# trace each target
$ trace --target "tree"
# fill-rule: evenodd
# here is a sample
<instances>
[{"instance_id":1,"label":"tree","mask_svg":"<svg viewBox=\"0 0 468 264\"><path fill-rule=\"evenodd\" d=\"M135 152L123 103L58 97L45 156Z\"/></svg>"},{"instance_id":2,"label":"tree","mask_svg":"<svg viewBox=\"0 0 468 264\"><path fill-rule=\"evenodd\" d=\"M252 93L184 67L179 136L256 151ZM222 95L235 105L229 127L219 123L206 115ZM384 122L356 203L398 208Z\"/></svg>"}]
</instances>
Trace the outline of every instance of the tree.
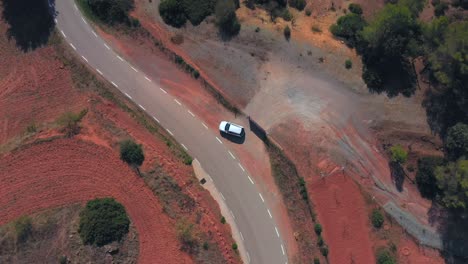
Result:
<instances>
[{"instance_id":1,"label":"tree","mask_svg":"<svg viewBox=\"0 0 468 264\"><path fill-rule=\"evenodd\" d=\"M365 20L358 14L351 13L344 16L338 18L337 22L330 27L330 32L335 36L344 38L347 45L351 47L355 47L362 42L360 32L367 24Z\"/></svg>"},{"instance_id":2,"label":"tree","mask_svg":"<svg viewBox=\"0 0 468 264\"><path fill-rule=\"evenodd\" d=\"M374 227L377 228L381 228L383 226L384 220L383 214L378 209L374 209L372 212L371 217L371 221Z\"/></svg>"},{"instance_id":3,"label":"tree","mask_svg":"<svg viewBox=\"0 0 468 264\"><path fill-rule=\"evenodd\" d=\"M114 241L120 241L128 231L130 222L123 206L112 198L105 198L103 199L97 199L89 201L86 206L80 214L79 231L80 236L85 244L90 244L100 246L105 245Z\"/></svg>"},{"instance_id":4,"label":"tree","mask_svg":"<svg viewBox=\"0 0 468 264\"><path fill-rule=\"evenodd\" d=\"M87 4L90 8L94 15L104 22L110 24L121 23L129 21L128 13L134 8L134 4L133 0L87 0Z\"/></svg>"},{"instance_id":5,"label":"tree","mask_svg":"<svg viewBox=\"0 0 468 264\"><path fill-rule=\"evenodd\" d=\"M289 0L289 5L294 8L295 8L300 11L304 10L304 9L306 5L307 4L305 0Z\"/></svg>"},{"instance_id":6,"label":"tree","mask_svg":"<svg viewBox=\"0 0 468 264\"><path fill-rule=\"evenodd\" d=\"M456 162L451 162L445 166L438 166L435 171L435 175L437 180L438 187L442 190L441 200L442 204L448 208L453 209L466 209L468 202L468 160L460 160Z\"/></svg>"},{"instance_id":7,"label":"tree","mask_svg":"<svg viewBox=\"0 0 468 264\"><path fill-rule=\"evenodd\" d=\"M379 249L377 253L376 263L379 264L396 264L395 258L392 255L387 249Z\"/></svg>"},{"instance_id":8,"label":"tree","mask_svg":"<svg viewBox=\"0 0 468 264\"><path fill-rule=\"evenodd\" d=\"M361 6L359 4L351 3L348 7L348 8L350 12L358 15L362 15L363 11Z\"/></svg>"},{"instance_id":9,"label":"tree","mask_svg":"<svg viewBox=\"0 0 468 264\"><path fill-rule=\"evenodd\" d=\"M390 148L391 154L391 161L399 164L403 164L406 162L408 154L406 150L401 146L399 145L395 145Z\"/></svg>"},{"instance_id":10,"label":"tree","mask_svg":"<svg viewBox=\"0 0 468 264\"><path fill-rule=\"evenodd\" d=\"M125 140L120 143L120 158L127 163L132 166L141 166L145 158L143 152L142 145L138 144L131 140Z\"/></svg>"},{"instance_id":11,"label":"tree","mask_svg":"<svg viewBox=\"0 0 468 264\"><path fill-rule=\"evenodd\" d=\"M465 158L468 158L468 124L458 123L456 125L451 127L447 130L447 134L445 142L445 148L449 158L455 160L460 157L465 156Z\"/></svg>"},{"instance_id":12,"label":"tree","mask_svg":"<svg viewBox=\"0 0 468 264\"><path fill-rule=\"evenodd\" d=\"M187 19L184 10L183 6L180 0L164 0L160 2L159 7L159 12L162 18L165 23L174 27L179 28L183 26L186 22Z\"/></svg>"},{"instance_id":13,"label":"tree","mask_svg":"<svg viewBox=\"0 0 468 264\"><path fill-rule=\"evenodd\" d=\"M418 170L416 176L416 182L418 189L423 197L430 199L434 199L440 191L437 185L437 181L434 173L435 167L443 165L444 160L440 157L423 157L418 160Z\"/></svg>"},{"instance_id":14,"label":"tree","mask_svg":"<svg viewBox=\"0 0 468 264\"><path fill-rule=\"evenodd\" d=\"M241 26L237 18L235 11L236 9L233 0L219 0L216 5L215 12L217 24L221 33L229 37L236 35L239 33Z\"/></svg>"},{"instance_id":15,"label":"tree","mask_svg":"<svg viewBox=\"0 0 468 264\"><path fill-rule=\"evenodd\" d=\"M314 226L314 229L317 235L320 235L322 231L322 226L320 224L316 223Z\"/></svg>"}]
</instances>

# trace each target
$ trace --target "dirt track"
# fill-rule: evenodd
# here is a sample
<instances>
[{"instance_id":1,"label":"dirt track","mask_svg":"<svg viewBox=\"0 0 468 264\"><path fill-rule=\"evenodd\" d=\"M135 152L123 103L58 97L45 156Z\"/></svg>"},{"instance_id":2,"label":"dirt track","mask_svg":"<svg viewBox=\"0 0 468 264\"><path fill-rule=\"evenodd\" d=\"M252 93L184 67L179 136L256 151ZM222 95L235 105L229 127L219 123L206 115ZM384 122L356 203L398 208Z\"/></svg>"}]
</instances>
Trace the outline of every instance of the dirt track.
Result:
<instances>
[{"instance_id":1,"label":"dirt track","mask_svg":"<svg viewBox=\"0 0 468 264\"><path fill-rule=\"evenodd\" d=\"M82 202L97 197L114 197L125 206L128 213L139 234L140 246L139 263L170 263L192 263L190 257L179 250L179 244L173 231L173 223L161 212L162 208L153 194L145 185L142 179L138 178L133 171L108 149L83 141L68 139L59 139L51 142L41 143L18 150L0 159L0 184L2 188L0 192L0 225L8 222L22 215L46 209L77 202Z\"/></svg>"}]
</instances>

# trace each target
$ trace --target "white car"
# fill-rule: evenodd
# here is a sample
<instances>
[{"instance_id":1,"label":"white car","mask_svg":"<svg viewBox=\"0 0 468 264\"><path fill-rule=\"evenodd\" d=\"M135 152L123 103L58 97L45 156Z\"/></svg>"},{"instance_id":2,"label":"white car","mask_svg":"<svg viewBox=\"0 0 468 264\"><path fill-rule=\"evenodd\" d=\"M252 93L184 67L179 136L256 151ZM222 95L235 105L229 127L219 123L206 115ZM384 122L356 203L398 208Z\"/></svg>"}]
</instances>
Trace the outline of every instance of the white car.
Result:
<instances>
[{"instance_id":1,"label":"white car","mask_svg":"<svg viewBox=\"0 0 468 264\"><path fill-rule=\"evenodd\" d=\"M245 134L244 128L241 126L230 122L224 121L222 121L219 126L219 130L222 132L239 137L243 137Z\"/></svg>"}]
</instances>

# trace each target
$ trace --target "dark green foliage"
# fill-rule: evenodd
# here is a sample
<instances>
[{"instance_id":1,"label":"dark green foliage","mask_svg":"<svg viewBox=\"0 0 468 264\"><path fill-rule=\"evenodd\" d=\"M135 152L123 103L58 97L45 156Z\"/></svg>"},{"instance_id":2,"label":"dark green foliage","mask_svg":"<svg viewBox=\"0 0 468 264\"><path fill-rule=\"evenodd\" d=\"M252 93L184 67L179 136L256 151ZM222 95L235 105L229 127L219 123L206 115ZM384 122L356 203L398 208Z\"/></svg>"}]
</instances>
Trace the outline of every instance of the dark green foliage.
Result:
<instances>
[{"instance_id":1,"label":"dark green foliage","mask_svg":"<svg viewBox=\"0 0 468 264\"><path fill-rule=\"evenodd\" d=\"M134 8L134 4L133 0L86 0L86 2L93 14L102 21L109 24L122 23L128 23L130 22L128 14Z\"/></svg>"},{"instance_id":2,"label":"dark green foliage","mask_svg":"<svg viewBox=\"0 0 468 264\"><path fill-rule=\"evenodd\" d=\"M352 13L346 15L341 17L337 20L336 24L333 24L330 28L330 32L335 36L343 38L348 46L353 47L357 47L362 41L361 36L359 32L367 25L366 21L359 15Z\"/></svg>"},{"instance_id":3,"label":"dark green foliage","mask_svg":"<svg viewBox=\"0 0 468 264\"><path fill-rule=\"evenodd\" d=\"M223 224L226 224L226 220L224 216L220 218L222 219L219 221Z\"/></svg>"},{"instance_id":4,"label":"dark green foliage","mask_svg":"<svg viewBox=\"0 0 468 264\"><path fill-rule=\"evenodd\" d=\"M305 0L289 0L289 5L294 8L295 8L300 11L304 10L304 9L306 5L307 4Z\"/></svg>"},{"instance_id":5,"label":"dark green foliage","mask_svg":"<svg viewBox=\"0 0 468 264\"><path fill-rule=\"evenodd\" d=\"M434 171L437 166L441 166L444 162L444 159L440 157L423 157L418 160L418 171L416 175L416 183L420 192L423 197L430 199L434 199L439 192L437 185L437 181L435 176Z\"/></svg>"},{"instance_id":6,"label":"dark green foliage","mask_svg":"<svg viewBox=\"0 0 468 264\"><path fill-rule=\"evenodd\" d=\"M238 248L238 245L235 243L232 244L232 248L235 252Z\"/></svg>"},{"instance_id":7,"label":"dark green foliage","mask_svg":"<svg viewBox=\"0 0 468 264\"><path fill-rule=\"evenodd\" d=\"M467 10L468 8L468 1L464 0L452 0L451 3L452 6L456 7L460 7L465 10Z\"/></svg>"},{"instance_id":8,"label":"dark green foliage","mask_svg":"<svg viewBox=\"0 0 468 264\"><path fill-rule=\"evenodd\" d=\"M372 225L376 228L381 228L383 226L384 220L383 214L378 209L374 209L371 214L371 219Z\"/></svg>"},{"instance_id":9,"label":"dark green foliage","mask_svg":"<svg viewBox=\"0 0 468 264\"><path fill-rule=\"evenodd\" d=\"M468 160L460 160L456 162L451 162L445 166L438 166L435 170L435 175L437 180L438 188L442 191L441 200L442 204L446 207L452 209L466 209L468 202Z\"/></svg>"},{"instance_id":10,"label":"dark green foliage","mask_svg":"<svg viewBox=\"0 0 468 264\"><path fill-rule=\"evenodd\" d=\"M401 145L395 145L390 148L391 154L391 158L392 162L395 162L400 164L404 164L407 160L408 153L407 152Z\"/></svg>"},{"instance_id":11,"label":"dark green foliage","mask_svg":"<svg viewBox=\"0 0 468 264\"><path fill-rule=\"evenodd\" d=\"M306 183L303 177L302 176L299 180L299 191L303 199L308 202L308 195Z\"/></svg>"},{"instance_id":12,"label":"dark green foliage","mask_svg":"<svg viewBox=\"0 0 468 264\"><path fill-rule=\"evenodd\" d=\"M321 254L325 257L327 257L329 253L329 250L327 245L325 245L321 247L320 250Z\"/></svg>"},{"instance_id":13,"label":"dark green foliage","mask_svg":"<svg viewBox=\"0 0 468 264\"><path fill-rule=\"evenodd\" d=\"M434 13L437 17L442 16L444 15L446 10L447 10L449 6L448 3L444 2L441 2L434 6Z\"/></svg>"},{"instance_id":14,"label":"dark green foliage","mask_svg":"<svg viewBox=\"0 0 468 264\"><path fill-rule=\"evenodd\" d=\"M14 222L14 226L16 234L16 238L19 243L22 243L26 241L30 236L32 232L32 222L30 217L26 216L22 216Z\"/></svg>"},{"instance_id":15,"label":"dark green foliage","mask_svg":"<svg viewBox=\"0 0 468 264\"><path fill-rule=\"evenodd\" d=\"M186 219L181 219L176 223L177 235L179 240L182 244L182 250L187 252L190 253L195 253L199 246L199 234L195 229L193 224L191 223Z\"/></svg>"},{"instance_id":16,"label":"dark green foliage","mask_svg":"<svg viewBox=\"0 0 468 264\"><path fill-rule=\"evenodd\" d=\"M235 11L236 9L233 0L220 0L216 5L215 12L217 24L219 28L220 32L223 36L230 37L237 35L239 33L241 26L237 18Z\"/></svg>"},{"instance_id":17,"label":"dark green foliage","mask_svg":"<svg viewBox=\"0 0 468 264\"><path fill-rule=\"evenodd\" d=\"M67 264L68 263L68 259L67 256L63 255L59 258L59 263L62 264Z\"/></svg>"},{"instance_id":18,"label":"dark green foliage","mask_svg":"<svg viewBox=\"0 0 468 264\"><path fill-rule=\"evenodd\" d=\"M426 24L423 24L422 31L427 44L431 48L435 48L442 44L444 40L445 36L445 34L450 23L449 19L448 18L444 16L440 16L440 17L433 19L430 23Z\"/></svg>"},{"instance_id":19,"label":"dark green foliage","mask_svg":"<svg viewBox=\"0 0 468 264\"><path fill-rule=\"evenodd\" d=\"M349 11L352 13L359 15L361 15L363 12L362 8L359 4L351 3L348 7Z\"/></svg>"},{"instance_id":20,"label":"dark green foliage","mask_svg":"<svg viewBox=\"0 0 468 264\"><path fill-rule=\"evenodd\" d=\"M449 128L447 134L445 141L445 147L447 154L447 156L453 160L455 160L463 156L468 159L468 124L458 123L456 125Z\"/></svg>"},{"instance_id":21,"label":"dark green foliage","mask_svg":"<svg viewBox=\"0 0 468 264\"><path fill-rule=\"evenodd\" d=\"M179 28L185 24L187 19L184 10L181 0L164 0L160 2L159 8L159 12L162 18L165 23L174 27Z\"/></svg>"},{"instance_id":22,"label":"dark green foliage","mask_svg":"<svg viewBox=\"0 0 468 264\"><path fill-rule=\"evenodd\" d=\"M208 250L209 249L209 245L208 242L204 242L203 244L203 248L204 250Z\"/></svg>"},{"instance_id":23,"label":"dark green foliage","mask_svg":"<svg viewBox=\"0 0 468 264\"><path fill-rule=\"evenodd\" d=\"M322 236L320 235L318 235L317 241L317 245L320 247L324 245L324 241Z\"/></svg>"},{"instance_id":24,"label":"dark green foliage","mask_svg":"<svg viewBox=\"0 0 468 264\"><path fill-rule=\"evenodd\" d=\"M392 254L387 250L385 249L379 249L377 253L376 263L379 264L396 264L396 261Z\"/></svg>"},{"instance_id":25,"label":"dark green foliage","mask_svg":"<svg viewBox=\"0 0 468 264\"><path fill-rule=\"evenodd\" d=\"M305 12L305 13L307 16L311 16L312 13L310 9L307 9Z\"/></svg>"},{"instance_id":26,"label":"dark green foliage","mask_svg":"<svg viewBox=\"0 0 468 264\"><path fill-rule=\"evenodd\" d=\"M314 264L320 264L320 260L316 257L314 259Z\"/></svg>"},{"instance_id":27,"label":"dark green foliage","mask_svg":"<svg viewBox=\"0 0 468 264\"><path fill-rule=\"evenodd\" d=\"M71 137L79 133L81 128L80 123L81 121L87 113L88 111L89 110L85 109L79 112L80 113L67 112L60 116L58 120L58 124L62 126L65 133L67 137Z\"/></svg>"},{"instance_id":28,"label":"dark green foliage","mask_svg":"<svg viewBox=\"0 0 468 264\"><path fill-rule=\"evenodd\" d=\"M80 236L85 244L90 244L100 246L105 245L114 241L120 241L128 231L130 222L128 218L124 207L112 198L106 198L102 199L97 199L89 201L86 206L80 214L79 232Z\"/></svg>"},{"instance_id":29,"label":"dark green foliage","mask_svg":"<svg viewBox=\"0 0 468 264\"><path fill-rule=\"evenodd\" d=\"M186 16L194 26L198 25L208 16L212 14L215 10L215 6L217 2L216 0L180 0L183 4Z\"/></svg>"},{"instance_id":30,"label":"dark green foliage","mask_svg":"<svg viewBox=\"0 0 468 264\"><path fill-rule=\"evenodd\" d=\"M130 165L135 166L140 166L143 162L145 158L143 152L142 145L138 144L131 140L125 140L120 143L120 158L124 161Z\"/></svg>"},{"instance_id":31,"label":"dark green foliage","mask_svg":"<svg viewBox=\"0 0 468 264\"><path fill-rule=\"evenodd\" d=\"M286 26L284 29L284 32L283 32L286 39L286 40L290 41L289 40L291 36L291 31L289 27L290 26Z\"/></svg>"},{"instance_id":32,"label":"dark green foliage","mask_svg":"<svg viewBox=\"0 0 468 264\"><path fill-rule=\"evenodd\" d=\"M318 235L321 235L322 230L322 226L318 223L317 222L314 226L315 233Z\"/></svg>"},{"instance_id":33,"label":"dark green foliage","mask_svg":"<svg viewBox=\"0 0 468 264\"><path fill-rule=\"evenodd\" d=\"M31 50L46 44L54 28L53 11L49 10L48 1L46 0L3 0L3 8L2 16L9 25L7 32L8 38L14 38L17 46L22 50L25 51Z\"/></svg>"},{"instance_id":34,"label":"dark green foliage","mask_svg":"<svg viewBox=\"0 0 468 264\"><path fill-rule=\"evenodd\" d=\"M347 69L351 69L352 67L352 61L348 59L345 61L345 68Z\"/></svg>"}]
</instances>

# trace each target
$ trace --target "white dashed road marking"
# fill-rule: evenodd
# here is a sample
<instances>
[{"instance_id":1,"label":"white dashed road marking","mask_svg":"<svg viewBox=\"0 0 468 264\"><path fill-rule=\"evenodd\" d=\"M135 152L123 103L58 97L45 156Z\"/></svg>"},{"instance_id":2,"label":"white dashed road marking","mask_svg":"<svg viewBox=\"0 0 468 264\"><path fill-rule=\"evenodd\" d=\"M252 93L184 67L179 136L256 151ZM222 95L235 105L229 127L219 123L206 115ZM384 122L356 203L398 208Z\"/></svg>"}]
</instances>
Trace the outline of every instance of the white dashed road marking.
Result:
<instances>
[{"instance_id":1,"label":"white dashed road marking","mask_svg":"<svg viewBox=\"0 0 468 264\"><path fill-rule=\"evenodd\" d=\"M181 145L187 152L188 149L185 145L181 143Z\"/></svg>"},{"instance_id":2,"label":"white dashed road marking","mask_svg":"<svg viewBox=\"0 0 468 264\"><path fill-rule=\"evenodd\" d=\"M276 226L275 229L275 230L278 237L280 237L279 231L278 230Z\"/></svg>"},{"instance_id":3,"label":"white dashed road marking","mask_svg":"<svg viewBox=\"0 0 468 264\"><path fill-rule=\"evenodd\" d=\"M153 116L153 119L159 123L161 122L157 119L157 118Z\"/></svg>"},{"instance_id":4,"label":"white dashed road marking","mask_svg":"<svg viewBox=\"0 0 468 264\"><path fill-rule=\"evenodd\" d=\"M245 172L245 170L241 164L239 162L238 164L239 166L242 170L243 171Z\"/></svg>"},{"instance_id":5,"label":"white dashed road marking","mask_svg":"<svg viewBox=\"0 0 468 264\"><path fill-rule=\"evenodd\" d=\"M188 112L191 116L192 114L192 117L196 117L195 116L189 109Z\"/></svg>"},{"instance_id":6,"label":"white dashed road marking","mask_svg":"<svg viewBox=\"0 0 468 264\"><path fill-rule=\"evenodd\" d=\"M151 82L151 78L150 80L146 75L145 78L145 79L150 82Z\"/></svg>"},{"instance_id":7,"label":"white dashed road marking","mask_svg":"<svg viewBox=\"0 0 468 264\"><path fill-rule=\"evenodd\" d=\"M94 33L96 32L92 30L93 35L96 37L98 37L96 33Z\"/></svg>"},{"instance_id":8,"label":"white dashed road marking","mask_svg":"<svg viewBox=\"0 0 468 264\"><path fill-rule=\"evenodd\" d=\"M220 194L223 200L226 200L223 194L221 192Z\"/></svg>"},{"instance_id":9,"label":"white dashed road marking","mask_svg":"<svg viewBox=\"0 0 468 264\"><path fill-rule=\"evenodd\" d=\"M269 209L267 209L268 215L269 213L270 218L272 218L272 215Z\"/></svg>"},{"instance_id":10,"label":"white dashed road marking","mask_svg":"<svg viewBox=\"0 0 468 264\"><path fill-rule=\"evenodd\" d=\"M87 58L83 56L80 56L87 62L88 62Z\"/></svg>"},{"instance_id":11,"label":"white dashed road marking","mask_svg":"<svg viewBox=\"0 0 468 264\"><path fill-rule=\"evenodd\" d=\"M260 199L261 197L262 202L264 202L264 199L261 193L259 193Z\"/></svg>"},{"instance_id":12,"label":"white dashed road marking","mask_svg":"<svg viewBox=\"0 0 468 264\"><path fill-rule=\"evenodd\" d=\"M159 89L166 94L167 94L167 91L166 91L162 88Z\"/></svg>"},{"instance_id":13,"label":"white dashed road marking","mask_svg":"<svg viewBox=\"0 0 468 264\"><path fill-rule=\"evenodd\" d=\"M217 141L222 144L222 141L217 137L216 136Z\"/></svg>"},{"instance_id":14,"label":"white dashed road marking","mask_svg":"<svg viewBox=\"0 0 468 264\"><path fill-rule=\"evenodd\" d=\"M132 99L132 97L127 93L124 94L129 98Z\"/></svg>"},{"instance_id":15,"label":"white dashed road marking","mask_svg":"<svg viewBox=\"0 0 468 264\"><path fill-rule=\"evenodd\" d=\"M230 212L231 214L234 219L235 219L235 216L231 210Z\"/></svg>"},{"instance_id":16,"label":"white dashed road marking","mask_svg":"<svg viewBox=\"0 0 468 264\"><path fill-rule=\"evenodd\" d=\"M173 100L179 105L181 105L181 103L176 99Z\"/></svg>"},{"instance_id":17,"label":"white dashed road marking","mask_svg":"<svg viewBox=\"0 0 468 264\"><path fill-rule=\"evenodd\" d=\"M248 176L249 181L253 184L254 184L254 181L250 178L252 177Z\"/></svg>"},{"instance_id":18,"label":"white dashed road marking","mask_svg":"<svg viewBox=\"0 0 468 264\"><path fill-rule=\"evenodd\" d=\"M95 70L101 75L103 75L103 73L98 69Z\"/></svg>"},{"instance_id":19,"label":"white dashed road marking","mask_svg":"<svg viewBox=\"0 0 468 264\"><path fill-rule=\"evenodd\" d=\"M71 43L70 42L70 46L76 51L76 47Z\"/></svg>"},{"instance_id":20,"label":"white dashed road marking","mask_svg":"<svg viewBox=\"0 0 468 264\"><path fill-rule=\"evenodd\" d=\"M139 103L139 107L145 111L147 110L140 104Z\"/></svg>"},{"instance_id":21,"label":"white dashed road marking","mask_svg":"<svg viewBox=\"0 0 468 264\"><path fill-rule=\"evenodd\" d=\"M87 24L87 21L82 17L83 22L86 24Z\"/></svg>"},{"instance_id":22,"label":"white dashed road marking","mask_svg":"<svg viewBox=\"0 0 468 264\"><path fill-rule=\"evenodd\" d=\"M104 44L105 47L109 50L110 50L110 47L106 44Z\"/></svg>"},{"instance_id":23,"label":"white dashed road marking","mask_svg":"<svg viewBox=\"0 0 468 264\"><path fill-rule=\"evenodd\" d=\"M173 133L168 129L166 129L168 133L172 136L173 136Z\"/></svg>"},{"instance_id":24,"label":"white dashed road marking","mask_svg":"<svg viewBox=\"0 0 468 264\"><path fill-rule=\"evenodd\" d=\"M112 81L110 82L116 87L118 87L118 85Z\"/></svg>"},{"instance_id":25,"label":"white dashed road marking","mask_svg":"<svg viewBox=\"0 0 468 264\"><path fill-rule=\"evenodd\" d=\"M77 6L75 5L77 4L74 4L74 8L77 10L78 10Z\"/></svg>"},{"instance_id":26,"label":"white dashed road marking","mask_svg":"<svg viewBox=\"0 0 468 264\"><path fill-rule=\"evenodd\" d=\"M123 61L125 60L121 57L117 55L117 58L122 61Z\"/></svg>"},{"instance_id":27,"label":"white dashed road marking","mask_svg":"<svg viewBox=\"0 0 468 264\"><path fill-rule=\"evenodd\" d=\"M208 129L209 128L205 125L207 124L202 123L202 125L206 128L204 129Z\"/></svg>"},{"instance_id":28,"label":"white dashed road marking","mask_svg":"<svg viewBox=\"0 0 468 264\"><path fill-rule=\"evenodd\" d=\"M136 72L138 72L138 70L132 66L129 66Z\"/></svg>"},{"instance_id":29,"label":"white dashed road marking","mask_svg":"<svg viewBox=\"0 0 468 264\"><path fill-rule=\"evenodd\" d=\"M64 30L60 30L60 31L64 38L68 38L67 37L63 31Z\"/></svg>"},{"instance_id":30,"label":"white dashed road marking","mask_svg":"<svg viewBox=\"0 0 468 264\"><path fill-rule=\"evenodd\" d=\"M233 159L235 159L235 157L229 150L228 152Z\"/></svg>"},{"instance_id":31,"label":"white dashed road marking","mask_svg":"<svg viewBox=\"0 0 468 264\"><path fill-rule=\"evenodd\" d=\"M250 262L250 256L248 252L247 253L247 258L249 264Z\"/></svg>"},{"instance_id":32,"label":"white dashed road marking","mask_svg":"<svg viewBox=\"0 0 468 264\"><path fill-rule=\"evenodd\" d=\"M285 255L285 251L283 245L284 244L281 244L282 254Z\"/></svg>"},{"instance_id":33,"label":"white dashed road marking","mask_svg":"<svg viewBox=\"0 0 468 264\"><path fill-rule=\"evenodd\" d=\"M242 240L243 242L244 240L244 238L241 232L239 232L240 236Z\"/></svg>"}]
</instances>

